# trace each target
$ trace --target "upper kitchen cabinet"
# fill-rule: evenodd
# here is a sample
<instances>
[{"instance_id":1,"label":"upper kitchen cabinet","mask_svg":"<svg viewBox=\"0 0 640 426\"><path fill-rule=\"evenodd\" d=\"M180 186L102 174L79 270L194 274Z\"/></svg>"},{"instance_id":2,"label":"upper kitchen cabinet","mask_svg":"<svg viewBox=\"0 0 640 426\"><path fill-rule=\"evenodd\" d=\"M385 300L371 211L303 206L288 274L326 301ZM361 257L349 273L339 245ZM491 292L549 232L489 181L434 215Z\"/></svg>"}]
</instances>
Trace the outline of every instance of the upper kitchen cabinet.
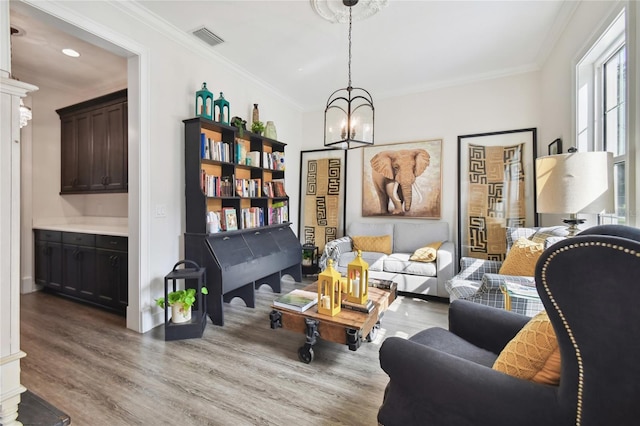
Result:
<instances>
[{"instance_id":1,"label":"upper kitchen cabinet","mask_svg":"<svg viewBox=\"0 0 640 426\"><path fill-rule=\"evenodd\" d=\"M127 168L128 152L127 89L63 108L57 110L61 121L61 194L115 192L128 192L128 172Z\"/></svg>"}]
</instances>

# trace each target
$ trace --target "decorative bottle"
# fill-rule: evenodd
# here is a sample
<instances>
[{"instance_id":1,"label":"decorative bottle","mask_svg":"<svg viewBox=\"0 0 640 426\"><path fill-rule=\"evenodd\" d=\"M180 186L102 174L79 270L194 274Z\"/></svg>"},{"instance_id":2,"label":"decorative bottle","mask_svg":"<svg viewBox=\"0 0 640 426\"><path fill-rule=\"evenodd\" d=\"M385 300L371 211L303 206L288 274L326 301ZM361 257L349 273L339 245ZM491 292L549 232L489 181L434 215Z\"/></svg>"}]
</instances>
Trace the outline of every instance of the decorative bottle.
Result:
<instances>
[{"instance_id":1,"label":"decorative bottle","mask_svg":"<svg viewBox=\"0 0 640 426\"><path fill-rule=\"evenodd\" d=\"M255 103L253 108L252 117L252 123L255 123L259 121L259 112L258 105L259 104Z\"/></svg>"}]
</instances>

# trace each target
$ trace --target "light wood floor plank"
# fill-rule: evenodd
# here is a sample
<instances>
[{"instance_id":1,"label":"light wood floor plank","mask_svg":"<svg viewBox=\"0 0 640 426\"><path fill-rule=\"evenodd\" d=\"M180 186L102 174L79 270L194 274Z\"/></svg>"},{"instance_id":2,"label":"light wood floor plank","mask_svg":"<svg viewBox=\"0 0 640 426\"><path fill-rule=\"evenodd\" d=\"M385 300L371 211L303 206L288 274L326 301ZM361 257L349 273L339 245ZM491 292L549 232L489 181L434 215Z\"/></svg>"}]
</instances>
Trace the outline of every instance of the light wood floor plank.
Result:
<instances>
[{"instance_id":1,"label":"light wood floor plank","mask_svg":"<svg viewBox=\"0 0 640 426\"><path fill-rule=\"evenodd\" d=\"M376 341L363 344L356 352L351 351L345 346L320 340L314 347L315 359L310 365L299 362L296 351L304 342L304 335L280 329L272 330L269 323L270 304L276 296L267 285L257 291L256 309L247 308L238 298L225 306L225 327L207 325L203 338L165 342L162 326L142 335L126 329L123 317L41 292L23 295L21 299L21 346L28 356L22 360L21 382L29 389L71 416L73 425L248 425L377 425L376 417L388 376L379 368L378 351L381 343L386 336L407 337L423 329L435 326L447 327L447 303L399 297L385 314ZM283 293L306 285L283 280Z\"/></svg>"}]
</instances>

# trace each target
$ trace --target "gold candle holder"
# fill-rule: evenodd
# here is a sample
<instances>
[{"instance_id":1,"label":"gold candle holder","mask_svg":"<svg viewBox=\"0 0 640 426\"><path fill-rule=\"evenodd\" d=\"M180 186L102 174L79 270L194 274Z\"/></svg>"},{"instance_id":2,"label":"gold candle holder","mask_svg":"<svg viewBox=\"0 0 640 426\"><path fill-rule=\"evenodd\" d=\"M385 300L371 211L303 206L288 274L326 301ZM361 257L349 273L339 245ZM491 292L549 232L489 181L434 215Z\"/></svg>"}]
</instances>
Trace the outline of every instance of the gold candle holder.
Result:
<instances>
[{"instance_id":1,"label":"gold candle holder","mask_svg":"<svg viewBox=\"0 0 640 426\"><path fill-rule=\"evenodd\" d=\"M349 291L347 294L347 300L350 302L360 304L366 304L368 300L368 278L369 266L367 262L362 259L361 251L358 249L356 258L348 264L347 274L347 278L349 282Z\"/></svg>"},{"instance_id":2,"label":"gold candle holder","mask_svg":"<svg viewBox=\"0 0 640 426\"><path fill-rule=\"evenodd\" d=\"M333 260L329 258L327 267L323 272L318 275L318 305L318 313L333 316L337 315L341 309L341 301L342 297L340 280L341 278L340 273L333 268Z\"/></svg>"}]
</instances>

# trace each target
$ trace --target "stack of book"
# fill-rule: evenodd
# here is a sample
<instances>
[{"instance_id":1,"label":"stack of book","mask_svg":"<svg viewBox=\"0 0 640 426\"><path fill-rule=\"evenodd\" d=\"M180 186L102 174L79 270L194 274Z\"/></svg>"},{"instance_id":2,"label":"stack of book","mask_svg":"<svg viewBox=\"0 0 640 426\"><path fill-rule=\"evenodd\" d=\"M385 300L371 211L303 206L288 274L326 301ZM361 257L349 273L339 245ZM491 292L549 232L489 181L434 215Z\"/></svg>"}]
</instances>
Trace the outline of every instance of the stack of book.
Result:
<instances>
[{"instance_id":1,"label":"stack of book","mask_svg":"<svg viewBox=\"0 0 640 426\"><path fill-rule=\"evenodd\" d=\"M389 290L393 284L393 281L389 280L380 279L374 278L369 278L368 284L371 288L372 287Z\"/></svg>"},{"instance_id":2,"label":"stack of book","mask_svg":"<svg viewBox=\"0 0 640 426\"><path fill-rule=\"evenodd\" d=\"M360 304L354 303L344 299L341 305L343 309L349 310L366 313L370 313L374 308L375 306L372 300L368 300L365 304Z\"/></svg>"}]
</instances>

